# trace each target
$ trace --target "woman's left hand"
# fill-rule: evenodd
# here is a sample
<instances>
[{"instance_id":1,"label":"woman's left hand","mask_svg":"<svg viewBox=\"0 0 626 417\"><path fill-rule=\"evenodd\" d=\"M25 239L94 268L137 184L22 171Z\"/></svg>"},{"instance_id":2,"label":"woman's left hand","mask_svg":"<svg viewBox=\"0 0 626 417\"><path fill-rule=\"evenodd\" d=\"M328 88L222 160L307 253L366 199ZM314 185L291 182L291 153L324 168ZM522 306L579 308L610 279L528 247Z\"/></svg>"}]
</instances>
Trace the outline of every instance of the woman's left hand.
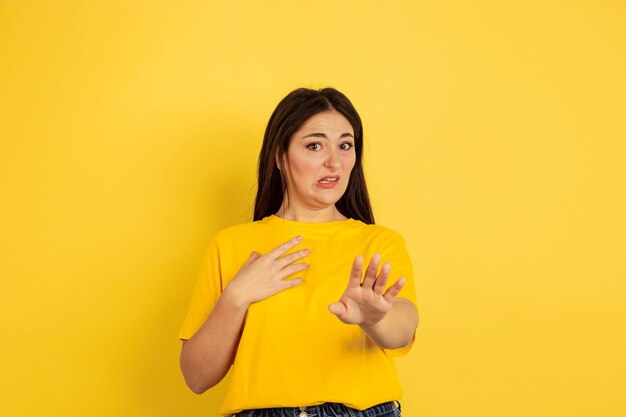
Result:
<instances>
[{"instance_id":1,"label":"woman's left hand","mask_svg":"<svg viewBox=\"0 0 626 417\"><path fill-rule=\"evenodd\" d=\"M394 300L405 284L405 277L401 277L383 293L384 288L388 280L391 268L390 263L384 263L377 277L376 274L381 258L380 254L375 254L370 261L361 284L363 262L363 256L359 256L354 260L347 288L338 302L329 305L328 309L342 321L347 324L374 325L384 318L391 309Z\"/></svg>"}]
</instances>

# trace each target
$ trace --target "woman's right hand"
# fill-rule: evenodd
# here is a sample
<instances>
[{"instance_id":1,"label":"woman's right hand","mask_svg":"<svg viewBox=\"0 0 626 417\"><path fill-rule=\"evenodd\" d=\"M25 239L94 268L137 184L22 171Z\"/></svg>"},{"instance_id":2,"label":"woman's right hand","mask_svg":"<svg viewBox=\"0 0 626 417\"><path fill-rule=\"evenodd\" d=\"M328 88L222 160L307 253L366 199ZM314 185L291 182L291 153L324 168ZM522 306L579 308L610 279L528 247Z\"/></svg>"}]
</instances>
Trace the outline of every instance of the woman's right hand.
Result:
<instances>
[{"instance_id":1,"label":"woman's right hand","mask_svg":"<svg viewBox=\"0 0 626 417\"><path fill-rule=\"evenodd\" d=\"M254 251L242 267L226 287L222 296L227 296L234 303L246 307L253 303L258 302L282 291L296 286L303 282L302 278L297 278L286 280L284 278L306 269L309 265L305 263L293 263L310 254L307 248L282 257L287 252L301 242L302 236L296 236L267 253L262 255Z\"/></svg>"}]
</instances>

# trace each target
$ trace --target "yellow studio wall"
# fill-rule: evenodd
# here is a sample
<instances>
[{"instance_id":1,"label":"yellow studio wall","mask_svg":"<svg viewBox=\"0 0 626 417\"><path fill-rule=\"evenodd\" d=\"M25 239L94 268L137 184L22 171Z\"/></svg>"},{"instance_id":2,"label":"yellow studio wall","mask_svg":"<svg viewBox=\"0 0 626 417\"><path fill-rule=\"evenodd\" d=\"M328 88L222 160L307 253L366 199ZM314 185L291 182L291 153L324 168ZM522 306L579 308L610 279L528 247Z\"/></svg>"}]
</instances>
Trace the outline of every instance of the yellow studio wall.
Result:
<instances>
[{"instance_id":1,"label":"yellow studio wall","mask_svg":"<svg viewBox=\"0 0 626 417\"><path fill-rule=\"evenodd\" d=\"M350 96L365 122L366 172L378 222L404 234L414 262L421 320L415 350L397 363L405 391L403 406L405 417L621 416L625 414L626 234L626 6L620 1L445 1L190 2L132 2L115 0L107 2L0 1L0 370L0 416L214 416L224 387L197 396L187 389L178 368L179 341L175 337L186 310L202 252L214 231L251 218L257 155L266 121L277 102L292 88L334 86Z\"/></svg>"}]
</instances>

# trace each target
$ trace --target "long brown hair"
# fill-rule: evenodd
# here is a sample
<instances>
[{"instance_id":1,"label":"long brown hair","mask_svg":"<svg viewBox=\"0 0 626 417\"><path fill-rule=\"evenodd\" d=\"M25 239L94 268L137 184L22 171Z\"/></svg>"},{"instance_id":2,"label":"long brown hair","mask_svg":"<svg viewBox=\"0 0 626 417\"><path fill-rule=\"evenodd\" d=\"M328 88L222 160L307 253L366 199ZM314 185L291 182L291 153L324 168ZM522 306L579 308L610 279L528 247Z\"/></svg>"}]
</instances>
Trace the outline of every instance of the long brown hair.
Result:
<instances>
[{"instance_id":1,"label":"long brown hair","mask_svg":"<svg viewBox=\"0 0 626 417\"><path fill-rule=\"evenodd\" d=\"M344 94L333 88L325 88L318 90L298 88L282 99L272 114L266 128L258 162L258 182L254 213L254 221L276 213L280 207L287 190L287 183L281 172L285 172L283 158L293 134L304 122L314 115L325 111L334 110L342 114L350 123L354 131L356 161L351 173L346 191L336 204L336 208L346 217L362 221L367 224L375 224L362 165L363 131L361 120L356 110L350 101ZM280 165L280 171L276 164L276 154Z\"/></svg>"}]
</instances>

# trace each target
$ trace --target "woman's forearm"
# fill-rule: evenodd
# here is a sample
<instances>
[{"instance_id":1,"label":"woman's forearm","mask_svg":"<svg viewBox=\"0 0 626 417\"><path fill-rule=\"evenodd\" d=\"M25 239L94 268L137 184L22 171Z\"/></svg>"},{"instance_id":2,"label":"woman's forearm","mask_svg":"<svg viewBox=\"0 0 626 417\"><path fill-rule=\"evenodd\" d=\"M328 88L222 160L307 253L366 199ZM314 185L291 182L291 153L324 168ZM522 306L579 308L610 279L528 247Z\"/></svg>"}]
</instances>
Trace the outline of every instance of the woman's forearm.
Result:
<instances>
[{"instance_id":1,"label":"woman's forearm","mask_svg":"<svg viewBox=\"0 0 626 417\"><path fill-rule=\"evenodd\" d=\"M188 340L183 342L180 359L180 367L186 382L192 391L199 394L216 385L222 380L230 368L236 353L248 305L238 302L225 291L217 301L210 315L200 329Z\"/></svg>"},{"instance_id":2,"label":"woman's forearm","mask_svg":"<svg viewBox=\"0 0 626 417\"><path fill-rule=\"evenodd\" d=\"M391 311L381 320L377 323L369 325L361 324L360 326L367 335L377 346L387 349L395 349L403 347L409 344L418 325L419 321L417 310L414 304L408 300L401 298L397 298L394 302Z\"/></svg>"}]
</instances>

